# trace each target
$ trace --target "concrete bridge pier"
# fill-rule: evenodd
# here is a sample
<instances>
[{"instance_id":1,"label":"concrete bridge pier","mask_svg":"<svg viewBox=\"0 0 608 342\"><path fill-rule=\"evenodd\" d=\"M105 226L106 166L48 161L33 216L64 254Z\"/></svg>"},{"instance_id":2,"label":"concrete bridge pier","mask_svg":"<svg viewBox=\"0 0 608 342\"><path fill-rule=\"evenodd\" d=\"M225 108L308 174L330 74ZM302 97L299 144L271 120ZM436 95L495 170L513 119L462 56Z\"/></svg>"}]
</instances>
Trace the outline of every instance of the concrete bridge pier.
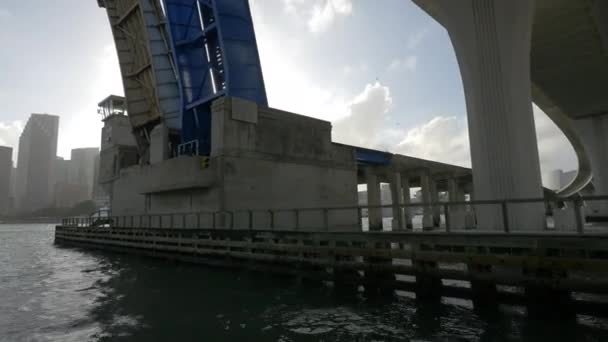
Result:
<instances>
[{"instance_id":1,"label":"concrete bridge pier","mask_svg":"<svg viewBox=\"0 0 608 342\"><path fill-rule=\"evenodd\" d=\"M393 208L392 209L392 217L393 217L391 226L393 231L398 230L405 230L405 215L404 210L402 206L404 202L404 196L402 185L402 175L398 172L389 172L389 182L391 194Z\"/></svg>"},{"instance_id":2,"label":"concrete bridge pier","mask_svg":"<svg viewBox=\"0 0 608 342\"><path fill-rule=\"evenodd\" d=\"M407 205L411 203L410 184L409 176L405 174L401 174L401 182L403 199L403 203ZM404 207L404 221L406 229L410 230L413 229L412 216L412 211L410 207Z\"/></svg>"},{"instance_id":3,"label":"concrete bridge pier","mask_svg":"<svg viewBox=\"0 0 608 342\"><path fill-rule=\"evenodd\" d=\"M564 318L571 318L576 316L573 306L573 300L571 291L562 289L549 288L531 284L524 287L525 295L528 299L528 303L527 308L528 316L533 317L545 318L549 316ZM538 268L540 269L523 269L523 275L532 275L538 278L544 278L546 282L559 283L561 280L569 278L566 270L548 269Z\"/></svg>"},{"instance_id":4,"label":"concrete bridge pier","mask_svg":"<svg viewBox=\"0 0 608 342\"><path fill-rule=\"evenodd\" d=\"M437 228L441 226L441 207L436 205L432 206L432 213L433 227ZM431 196L431 202L436 203L440 202L439 201L439 193L437 187L437 180L433 178L432 177L430 182Z\"/></svg>"},{"instance_id":5,"label":"concrete bridge pier","mask_svg":"<svg viewBox=\"0 0 608 342\"><path fill-rule=\"evenodd\" d=\"M465 207L460 205L453 205L448 208L449 212L445 214L449 216L450 220L450 225L452 229L465 229L465 218L466 214ZM450 202L465 202L465 195L458 185L457 179L454 177L449 177L448 180L448 194Z\"/></svg>"},{"instance_id":6,"label":"concrete bridge pier","mask_svg":"<svg viewBox=\"0 0 608 342\"><path fill-rule=\"evenodd\" d=\"M421 172L420 175L421 201L424 203L429 203L432 201L431 196L432 191L431 182L430 170L426 169ZM422 225L423 229L433 229L433 220L432 207L428 206L424 206L423 211Z\"/></svg>"},{"instance_id":7,"label":"concrete bridge pier","mask_svg":"<svg viewBox=\"0 0 608 342\"><path fill-rule=\"evenodd\" d=\"M382 220L382 209L378 207L372 208L370 206L380 206L381 204L381 195L380 184L377 175L368 169L366 172L367 194L368 198L368 205L371 208L368 208L368 213L369 231L382 231L383 227Z\"/></svg>"},{"instance_id":8,"label":"concrete bridge pier","mask_svg":"<svg viewBox=\"0 0 608 342\"><path fill-rule=\"evenodd\" d=\"M439 277L428 275L427 272L433 271L438 268L437 262L421 260L414 260L411 261L416 270L415 276L416 278L415 289L416 299L441 299L441 292L442 282Z\"/></svg>"},{"instance_id":9,"label":"concrete bridge pier","mask_svg":"<svg viewBox=\"0 0 608 342\"><path fill-rule=\"evenodd\" d=\"M475 196L476 200L493 200L543 197L537 142L532 108L530 68L531 37L535 0L514 0L510 1L492 0L413 0L441 23L448 30L459 64L466 98ZM544 226L543 204L510 205L509 212L509 221L513 230L541 230ZM485 230L499 230L503 228L500 205L478 207L478 228Z\"/></svg>"},{"instance_id":10,"label":"concrete bridge pier","mask_svg":"<svg viewBox=\"0 0 608 342\"><path fill-rule=\"evenodd\" d=\"M478 308L483 308L489 306L495 306L498 299L497 287L495 283L489 280L474 279L470 281L472 292L474 305ZM466 265L471 274L482 276L487 275L491 275L493 266L480 264L471 263Z\"/></svg>"}]
</instances>

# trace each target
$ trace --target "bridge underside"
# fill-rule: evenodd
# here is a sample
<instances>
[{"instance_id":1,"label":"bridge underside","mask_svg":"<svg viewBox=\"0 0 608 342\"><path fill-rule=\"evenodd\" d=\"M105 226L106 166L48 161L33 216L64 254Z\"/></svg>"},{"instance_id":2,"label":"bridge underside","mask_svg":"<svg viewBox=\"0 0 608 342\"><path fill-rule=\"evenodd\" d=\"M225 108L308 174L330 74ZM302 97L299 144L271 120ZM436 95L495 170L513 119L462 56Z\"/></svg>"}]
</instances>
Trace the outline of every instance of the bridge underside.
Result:
<instances>
[{"instance_id":1,"label":"bridge underside","mask_svg":"<svg viewBox=\"0 0 608 342\"><path fill-rule=\"evenodd\" d=\"M531 53L531 77L533 82L549 98L571 118L576 119L608 114L608 98L605 84L608 77L608 3L604 1L582 0L536 0Z\"/></svg>"},{"instance_id":2,"label":"bridge underside","mask_svg":"<svg viewBox=\"0 0 608 342\"><path fill-rule=\"evenodd\" d=\"M457 26L454 21L467 13L473 13L480 21L484 10L491 25L509 27L506 33L529 25L529 44L519 47L524 54L520 58L527 58L525 50L529 49L529 76L517 76L514 87L530 84L532 99L559 127L573 146L578 159L578 176L566 187L557 193L562 196L570 196L585 188L592 179L598 196L608 192L608 105L608 96L603 85L608 76L608 3L604 1L586 0L577 1L559 0L514 1L507 4L509 10L519 6L533 6L531 24L523 22L521 14L515 14L505 21L504 13L493 13L502 2L473 0L453 11L445 11L450 4L448 0L412 0L448 30L457 51L465 85L465 93L473 90L467 88L467 74L462 61L471 60L471 56L464 57L465 53L458 53L459 47L455 40L465 26ZM472 56L478 48L485 53L475 69L492 62L488 50L479 47L467 48ZM514 59L506 55L505 67L512 68ZM509 39L504 34L493 39L501 44ZM602 216L608 216L608 207L598 209ZM477 109L468 103L469 115ZM497 74L486 74L491 78L498 78ZM469 124L470 130L475 130L474 125ZM509 54L518 51L512 48ZM512 105L511 99L505 100Z\"/></svg>"}]
</instances>

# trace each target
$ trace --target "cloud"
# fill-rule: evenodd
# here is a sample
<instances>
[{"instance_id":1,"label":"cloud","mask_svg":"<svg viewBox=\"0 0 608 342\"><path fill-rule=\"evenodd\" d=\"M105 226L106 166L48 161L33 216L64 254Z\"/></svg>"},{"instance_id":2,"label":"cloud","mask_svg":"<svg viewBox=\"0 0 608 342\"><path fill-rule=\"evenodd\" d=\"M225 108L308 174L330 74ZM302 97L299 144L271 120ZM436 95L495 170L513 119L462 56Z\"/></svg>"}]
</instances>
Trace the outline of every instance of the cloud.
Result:
<instances>
[{"instance_id":1,"label":"cloud","mask_svg":"<svg viewBox=\"0 0 608 342\"><path fill-rule=\"evenodd\" d=\"M421 42L426 38L430 31L430 29L429 28L425 28L416 32L408 37L406 41L406 48L410 50L416 49Z\"/></svg>"},{"instance_id":2,"label":"cloud","mask_svg":"<svg viewBox=\"0 0 608 342\"><path fill-rule=\"evenodd\" d=\"M283 0L284 4L284 8L287 13L294 14L299 14L300 11L303 5L305 5L308 0Z\"/></svg>"},{"instance_id":3,"label":"cloud","mask_svg":"<svg viewBox=\"0 0 608 342\"><path fill-rule=\"evenodd\" d=\"M429 121L423 124L408 130L404 137L396 147L394 152L410 156L463 166L470 167L470 148L466 121L462 118L458 118L454 116L436 116Z\"/></svg>"},{"instance_id":4,"label":"cloud","mask_svg":"<svg viewBox=\"0 0 608 342\"><path fill-rule=\"evenodd\" d=\"M301 53L302 44L283 31L274 29L270 24L271 14L267 14L261 1L253 1L251 6L260 56L269 103L271 107L331 121L347 115L348 102L342 93L343 89L334 89L325 82L306 70L306 66L299 62L298 57ZM295 0L294 5L301 1Z\"/></svg>"},{"instance_id":5,"label":"cloud","mask_svg":"<svg viewBox=\"0 0 608 342\"><path fill-rule=\"evenodd\" d=\"M452 116L438 116L407 131L404 138L392 151L397 153L464 166L470 167L470 149L467 124L464 117L460 118ZM557 169L568 171L577 168L576 156L572 147L567 139L559 129L538 107L534 106L534 113L541 170L544 180L553 171ZM400 132L393 132L394 136Z\"/></svg>"},{"instance_id":6,"label":"cloud","mask_svg":"<svg viewBox=\"0 0 608 342\"><path fill-rule=\"evenodd\" d=\"M539 156L541 164L541 171L544 179L548 179L547 176L553 171L559 169L569 171L577 168L577 159L573 148L570 143L561 131L540 108L534 106L534 116L536 127L539 149Z\"/></svg>"},{"instance_id":7,"label":"cloud","mask_svg":"<svg viewBox=\"0 0 608 342\"><path fill-rule=\"evenodd\" d=\"M353 99L348 105L348 115L341 119L335 121L333 126L333 140L339 142L365 147L378 148L387 143L383 139L382 133L385 129L385 118L391 107L392 101L389 88L377 82L375 83L366 85L364 90Z\"/></svg>"},{"instance_id":8,"label":"cloud","mask_svg":"<svg viewBox=\"0 0 608 342\"><path fill-rule=\"evenodd\" d=\"M8 18L12 16L12 14L8 9L4 8L0 8L0 19Z\"/></svg>"},{"instance_id":9,"label":"cloud","mask_svg":"<svg viewBox=\"0 0 608 342\"><path fill-rule=\"evenodd\" d=\"M362 93L358 95L348 104L348 116L334 122L333 141L365 147L389 151L395 153L467 167L471 166L470 153L470 147L467 122L465 116L454 116L438 115L425 122L408 129L396 129L388 126L389 119L388 115L392 104L392 99L389 88L377 82L366 86ZM571 170L577 167L576 155L569 142L559 129L538 107L534 106L534 112L541 170L544 176L557 169Z\"/></svg>"},{"instance_id":10,"label":"cloud","mask_svg":"<svg viewBox=\"0 0 608 342\"><path fill-rule=\"evenodd\" d=\"M345 75L350 75L354 73L362 73L366 72L370 69L369 68L367 64L362 62L357 65L347 65L343 66L342 70Z\"/></svg>"},{"instance_id":11,"label":"cloud","mask_svg":"<svg viewBox=\"0 0 608 342\"><path fill-rule=\"evenodd\" d=\"M352 12L353 9L352 0L283 0L285 11L290 14L301 16L305 16L309 18L307 23L310 31L314 33L320 33L326 31L334 22L338 16L349 16Z\"/></svg>"},{"instance_id":12,"label":"cloud","mask_svg":"<svg viewBox=\"0 0 608 342\"><path fill-rule=\"evenodd\" d=\"M395 59L389 64L388 69L389 71L408 70L412 70L416 69L417 63L417 56L413 55L410 55L403 59Z\"/></svg>"},{"instance_id":13,"label":"cloud","mask_svg":"<svg viewBox=\"0 0 608 342\"><path fill-rule=\"evenodd\" d=\"M19 138L23 129L23 124L21 121L3 122L0 121L0 145L3 146L13 147L13 157L16 162L18 152Z\"/></svg>"},{"instance_id":14,"label":"cloud","mask_svg":"<svg viewBox=\"0 0 608 342\"><path fill-rule=\"evenodd\" d=\"M313 12L312 16L308 22L308 25L311 32L318 33L327 30L332 24L337 16L340 15L349 16L352 12L352 4L350 0L325 0L324 4L318 3L313 7Z\"/></svg>"},{"instance_id":15,"label":"cloud","mask_svg":"<svg viewBox=\"0 0 608 342\"><path fill-rule=\"evenodd\" d=\"M378 82L371 84L367 84L362 92L353 98L348 105L348 115L341 119L334 121L332 135L333 141L364 147L388 151L395 153L464 166L470 166L470 156L468 136L468 132L464 118L457 118L453 116L437 116L429 121L409 129L388 127L389 115L393 101L389 88Z\"/></svg>"}]
</instances>

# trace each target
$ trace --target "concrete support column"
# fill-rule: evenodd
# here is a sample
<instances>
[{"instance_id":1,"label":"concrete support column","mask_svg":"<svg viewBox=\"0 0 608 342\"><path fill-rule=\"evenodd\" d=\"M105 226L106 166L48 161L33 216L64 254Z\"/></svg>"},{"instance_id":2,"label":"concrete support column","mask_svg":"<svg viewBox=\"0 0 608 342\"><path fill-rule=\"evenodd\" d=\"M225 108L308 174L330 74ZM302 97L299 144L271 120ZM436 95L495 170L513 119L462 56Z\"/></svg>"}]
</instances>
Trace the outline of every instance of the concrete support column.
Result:
<instances>
[{"instance_id":1,"label":"concrete support column","mask_svg":"<svg viewBox=\"0 0 608 342\"><path fill-rule=\"evenodd\" d=\"M402 174L401 178L401 182L403 197L403 204L407 205L411 203L410 186L409 176ZM412 212L411 207L404 207L404 220L406 229L413 229L412 220Z\"/></svg>"},{"instance_id":2,"label":"concrete support column","mask_svg":"<svg viewBox=\"0 0 608 342\"><path fill-rule=\"evenodd\" d=\"M429 170L423 170L420 175L421 199L422 203L431 203L431 179ZM422 223L423 229L429 229L433 227L433 222L432 207L428 206L423 206L423 216Z\"/></svg>"},{"instance_id":3,"label":"concrete support column","mask_svg":"<svg viewBox=\"0 0 608 342\"><path fill-rule=\"evenodd\" d=\"M440 227L441 223L441 207L435 204L432 208L432 213L433 227ZM435 179L431 178L430 182L431 196L431 202L435 203L439 203L439 193L437 187L437 182Z\"/></svg>"},{"instance_id":4,"label":"concrete support column","mask_svg":"<svg viewBox=\"0 0 608 342\"><path fill-rule=\"evenodd\" d=\"M474 278L470 281L474 306L478 309L490 306L497 306L497 291L496 284L491 281L475 279L476 278L482 278L482 276L491 276L493 271L491 265L476 264L472 263L467 265L468 271Z\"/></svg>"},{"instance_id":5,"label":"concrete support column","mask_svg":"<svg viewBox=\"0 0 608 342\"><path fill-rule=\"evenodd\" d=\"M401 174L398 172L392 172L389 174L389 178L392 203L393 207L392 208L392 231L405 229L404 220L404 212L402 207L403 201L402 182Z\"/></svg>"},{"instance_id":6,"label":"concrete support column","mask_svg":"<svg viewBox=\"0 0 608 342\"><path fill-rule=\"evenodd\" d=\"M575 127L589 155L593 177L592 181L595 189L594 195L602 196L603 195L608 195L608 113L607 115L578 120L574 120ZM592 218L608 218L608 201L597 201L593 202L588 202L587 214Z\"/></svg>"},{"instance_id":7,"label":"concrete support column","mask_svg":"<svg viewBox=\"0 0 608 342\"><path fill-rule=\"evenodd\" d=\"M465 229L465 223L466 209L464 205L450 205L449 208L450 223L452 229ZM449 202L465 202L465 195L458 185L457 179L454 177L448 178L448 190Z\"/></svg>"},{"instance_id":8,"label":"concrete support column","mask_svg":"<svg viewBox=\"0 0 608 342\"><path fill-rule=\"evenodd\" d=\"M536 133L532 110L530 68L531 35L535 4L534 0L459 0L435 0L421 1L415 0L431 13L448 31L459 63L466 98L475 196L477 200L494 200L543 197ZM509 218L512 230L541 230L545 226L544 208L543 204L510 205ZM479 206L478 225L480 229L502 230L502 220L500 206Z\"/></svg>"},{"instance_id":9,"label":"concrete support column","mask_svg":"<svg viewBox=\"0 0 608 342\"><path fill-rule=\"evenodd\" d=\"M422 260L413 258L412 263L416 280L415 287L416 299L441 299L441 292L442 282L440 277L434 276L432 274L437 271L438 263L434 261ZM415 253L421 250L421 245L415 243L412 247L413 252Z\"/></svg>"},{"instance_id":10,"label":"concrete support column","mask_svg":"<svg viewBox=\"0 0 608 342\"><path fill-rule=\"evenodd\" d=\"M376 175L372 173L368 170L366 173L367 193L368 199L368 206L381 206L381 199L380 184ZM369 231L381 231L383 227L382 226L382 212L381 208L375 207L377 208L368 208Z\"/></svg>"}]
</instances>

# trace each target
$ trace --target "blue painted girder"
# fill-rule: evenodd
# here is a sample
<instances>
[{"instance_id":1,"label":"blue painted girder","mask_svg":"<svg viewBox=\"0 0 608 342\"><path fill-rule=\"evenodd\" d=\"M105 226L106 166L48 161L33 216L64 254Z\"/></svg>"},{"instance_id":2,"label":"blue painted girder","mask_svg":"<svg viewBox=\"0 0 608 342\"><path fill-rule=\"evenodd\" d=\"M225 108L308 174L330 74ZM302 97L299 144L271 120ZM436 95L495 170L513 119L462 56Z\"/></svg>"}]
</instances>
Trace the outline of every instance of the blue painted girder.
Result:
<instances>
[{"instance_id":1,"label":"blue painted girder","mask_svg":"<svg viewBox=\"0 0 608 342\"><path fill-rule=\"evenodd\" d=\"M163 0L169 29L172 40L172 48L177 69L182 99L182 122L181 133L182 142L199 141L199 154L208 155L211 148L211 102L222 95L244 98L263 106L268 106L255 34L248 1L244 0Z\"/></svg>"}]
</instances>

